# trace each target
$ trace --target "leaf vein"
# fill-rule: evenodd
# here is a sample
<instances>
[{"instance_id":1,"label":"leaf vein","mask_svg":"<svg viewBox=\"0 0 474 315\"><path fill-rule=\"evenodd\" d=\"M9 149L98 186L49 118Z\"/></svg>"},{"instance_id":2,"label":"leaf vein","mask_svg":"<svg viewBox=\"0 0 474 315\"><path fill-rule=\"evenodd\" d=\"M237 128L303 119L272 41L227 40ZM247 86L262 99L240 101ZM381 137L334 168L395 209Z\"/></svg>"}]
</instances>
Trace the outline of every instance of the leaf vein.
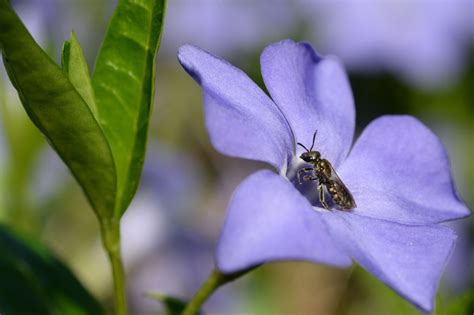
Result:
<instances>
[{"instance_id":1,"label":"leaf vein","mask_svg":"<svg viewBox=\"0 0 474 315\"><path fill-rule=\"evenodd\" d=\"M122 73L128 76L134 80L139 85L141 85L141 83L139 79L132 71L128 71L117 65L109 60L110 61L107 61L105 65L109 67L115 71L118 72Z\"/></svg>"},{"instance_id":2,"label":"leaf vein","mask_svg":"<svg viewBox=\"0 0 474 315\"><path fill-rule=\"evenodd\" d=\"M155 10L156 4L149 10L147 10L149 15L148 24L147 35L148 33L147 39L146 46L141 46L146 49L144 49L144 59L145 57L144 72L145 73L148 66L150 66L150 61L152 66L154 65L155 54L152 51L152 56L153 57L149 58L150 49L150 45L152 41L152 36L151 31L153 27L152 14L153 10ZM133 125L134 125L134 131L136 136L139 130L144 127L148 125L148 120L140 122L140 115L141 114L137 115ZM127 158L128 163L127 164L126 178L129 179L131 170L131 163L133 160L133 155L134 154L130 154ZM142 105L144 100L143 97L144 97L143 92L146 88L147 83L141 83L141 90L142 92L140 96L139 101L140 106ZM136 150L137 143L137 139L135 137L133 141L132 153ZM150 103L148 108L152 107ZM149 102L153 102L152 98Z\"/></svg>"},{"instance_id":3,"label":"leaf vein","mask_svg":"<svg viewBox=\"0 0 474 315\"><path fill-rule=\"evenodd\" d=\"M105 90L109 92L117 101L117 102L123 109L124 113L126 113L129 117L133 119L133 114L131 113L126 105L126 103L124 100L116 90L112 87L111 87L104 82L100 82L99 85L101 87Z\"/></svg>"},{"instance_id":4,"label":"leaf vein","mask_svg":"<svg viewBox=\"0 0 474 315\"><path fill-rule=\"evenodd\" d=\"M142 50L147 51L148 51L149 47L144 45L141 43L136 39L131 36L127 33L117 32L117 35L128 40L136 45L142 49Z\"/></svg>"},{"instance_id":5,"label":"leaf vein","mask_svg":"<svg viewBox=\"0 0 474 315\"><path fill-rule=\"evenodd\" d=\"M149 12L149 8L145 6L145 5L138 1L129 1L130 5L133 5L144 10L148 13Z\"/></svg>"}]
</instances>

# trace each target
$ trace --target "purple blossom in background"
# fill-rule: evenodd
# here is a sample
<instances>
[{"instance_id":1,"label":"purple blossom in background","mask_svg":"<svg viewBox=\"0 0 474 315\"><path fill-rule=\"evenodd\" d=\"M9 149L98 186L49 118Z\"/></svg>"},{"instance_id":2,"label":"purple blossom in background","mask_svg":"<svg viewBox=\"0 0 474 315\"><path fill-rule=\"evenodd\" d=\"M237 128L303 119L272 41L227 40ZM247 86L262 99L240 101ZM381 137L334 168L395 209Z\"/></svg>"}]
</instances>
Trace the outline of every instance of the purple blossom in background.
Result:
<instances>
[{"instance_id":1,"label":"purple blossom in background","mask_svg":"<svg viewBox=\"0 0 474 315\"><path fill-rule=\"evenodd\" d=\"M64 186L70 179L69 174L67 169L53 149L45 145L38 154L36 162L34 166L35 168L30 177L29 190L32 195L32 204L37 205L38 207L46 205Z\"/></svg>"},{"instance_id":2,"label":"purple blossom in background","mask_svg":"<svg viewBox=\"0 0 474 315\"><path fill-rule=\"evenodd\" d=\"M115 1L97 0L10 0L11 4L33 37L47 52L51 52L53 56L59 60L60 52L60 48L65 40L69 39L71 31L74 31L86 55L90 60L94 57L92 52L97 50L100 38L103 33L104 24L106 20L102 16L111 14Z\"/></svg>"},{"instance_id":3,"label":"purple blossom in background","mask_svg":"<svg viewBox=\"0 0 474 315\"><path fill-rule=\"evenodd\" d=\"M56 23L56 32L59 27L63 27L58 22L58 18L60 14L57 10L56 6L54 6L54 0L46 0L40 1L36 0L31 1L15 0L10 2L34 39L42 46L46 45L50 31L55 30L51 27Z\"/></svg>"},{"instance_id":4,"label":"purple blossom in background","mask_svg":"<svg viewBox=\"0 0 474 315\"><path fill-rule=\"evenodd\" d=\"M212 268L213 239L203 227L195 210L198 206L204 191L203 186L198 184L203 181L198 166L192 155L177 151L162 143L153 142L149 146L140 188L130 208L125 214L121 223L122 233L122 249L129 280L130 304L134 314L156 314L159 307L157 302L143 296L148 292L159 292L183 299L190 297L210 272ZM208 306L210 312L218 314L230 309L237 313L245 313L236 302L241 300L234 289L219 291L219 297L213 299Z\"/></svg>"},{"instance_id":5,"label":"purple blossom in background","mask_svg":"<svg viewBox=\"0 0 474 315\"><path fill-rule=\"evenodd\" d=\"M350 70L365 73L384 71L395 73L408 82L422 88L433 89L455 82L459 77L467 61L470 46L474 39L474 2L470 0L403 0L399 1L387 0L266 0L252 1L230 0L175 0L168 3L162 47L162 52L174 53L179 46L188 43L205 48L217 54L232 57L244 51L252 51L262 43L287 36L300 35L302 30L321 46L324 52L336 53Z\"/></svg>"},{"instance_id":6,"label":"purple blossom in background","mask_svg":"<svg viewBox=\"0 0 474 315\"><path fill-rule=\"evenodd\" d=\"M469 48L474 38L474 2L470 0L423 0L403 1L381 0L341 0L337 1L321 0L310 1L302 0L301 1L312 27L309 31L325 50L339 56L350 69L363 72L383 70L397 73L409 82L423 88L436 88L454 81L460 74L468 56Z\"/></svg>"},{"instance_id":7,"label":"purple blossom in background","mask_svg":"<svg viewBox=\"0 0 474 315\"><path fill-rule=\"evenodd\" d=\"M469 229L473 224L473 217L471 217L467 220L451 222L449 225L458 235L455 249L449 262L446 268L446 275L443 279L445 284L451 289L450 291L458 294L470 288L474 285L474 246L470 240Z\"/></svg>"},{"instance_id":8,"label":"purple blossom in background","mask_svg":"<svg viewBox=\"0 0 474 315\"><path fill-rule=\"evenodd\" d=\"M274 40L276 35L289 34L295 26L296 13L293 4L286 0L267 0L251 1L229 0L176 0L168 2L163 36L162 51L175 55L177 48L186 43L191 43L211 50L223 55L235 54L236 51L251 50L257 46L264 40Z\"/></svg>"},{"instance_id":9,"label":"purple blossom in background","mask_svg":"<svg viewBox=\"0 0 474 315\"><path fill-rule=\"evenodd\" d=\"M216 259L218 268L223 272L230 273L267 262L281 260L302 260L344 267L351 265L351 258L418 307L426 311L433 310L433 300L442 271L453 249L456 236L452 231L438 223L467 216L469 211L457 196L452 182L446 153L439 139L415 118L408 116L384 116L370 123L350 151L355 125L355 111L352 94L345 71L336 58L317 55L310 45L286 40L267 47L261 56L262 75L271 99L241 71L228 63L198 48L187 45L180 48L178 58L182 65L203 88L204 94L206 123L211 141L217 150L227 155L266 162L275 168L277 173L267 170L258 171L242 182L233 195L217 249ZM354 197L358 207L349 212L323 209L310 193L299 187L295 180L295 173L303 165L298 157L303 151L295 143L311 144L312 136L317 128L318 134L315 147L333 166ZM317 189L312 185L311 193Z\"/></svg>"}]
</instances>

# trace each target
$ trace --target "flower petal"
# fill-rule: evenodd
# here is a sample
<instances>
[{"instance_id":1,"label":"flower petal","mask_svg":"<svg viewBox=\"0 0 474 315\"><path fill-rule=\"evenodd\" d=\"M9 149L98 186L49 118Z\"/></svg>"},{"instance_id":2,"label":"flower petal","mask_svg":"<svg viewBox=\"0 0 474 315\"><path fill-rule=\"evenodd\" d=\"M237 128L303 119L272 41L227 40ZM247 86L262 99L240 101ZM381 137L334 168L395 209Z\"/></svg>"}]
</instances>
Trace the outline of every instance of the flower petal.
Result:
<instances>
[{"instance_id":1,"label":"flower petal","mask_svg":"<svg viewBox=\"0 0 474 315\"><path fill-rule=\"evenodd\" d=\"M285 40L267 47L261 55L262 76L272 98L282 111L294 132L296 141L302 143L307 147L311 146L312 137L317 128L318 132L315 148L336 167L344 160L351 146L355 125L355 110L353 98L347 75L340 62L332 57L320 57L308 43L296 43L290 40Z\"/></svg>"},{"instance_id":2,"label":"flower petal","mask_svg":"<svg viewBox=\"0 0 474 315\"><path fill-rule=\"evenodd\" d=\"M356 143L350 155L338 171L342 179L352 193L357 205L353 212L361 215L405 223L433 223L460 218L468 215L469 211L457 195L453 183L450 172L448 158L444 148L440 141L427 127L411 116L383 116L369 124Z\"/></svg>"},{"instance_id":3,"label":"flower petal","mask_svg":"<svg viewBox=\"0 0 474 315\"><path fill-rule=\"evenodd\" d=\"M350 213L339 211L325 213L323 217L327 224L332 235L360 265L373 274L405 298L423 310L428 312L432 311L434 299L441 274L454 247L456 236L450 229L439 225L421 226L407 225L365 217Z\"/></svg>"},{"instance_id":4,"label":"flower petal","mask_svg":"<svg viewBox=\"0 0 474 315\"><path fill-rule=\"evenodd\" d=\"M227 62L208 53L196 47L186 45L179 48L178 59L187 72L202 86L204 92L206 124L211 141L216 149L227 155L268 162L280 170L290 159L294 146L291 129L278 108L266 94L244 73Z\"/></svg>"},{"instance_id":5,"label":"flower petal","mask_svg":"<svg viewBox=\"0 0 474 315\"><path fill-rule=\"evenodd\" d=\"M216 259L218 268L225 273L236 272L265 262L281 260L303 260L339 266L347 266L351 264L350 258L341 252L330 237L319 212L314 211L307 200L287 181L280 176L268 170L262 170L248 177L236 190L229 206L227 216L218 246Z\"/></svg>"}]
</instances>

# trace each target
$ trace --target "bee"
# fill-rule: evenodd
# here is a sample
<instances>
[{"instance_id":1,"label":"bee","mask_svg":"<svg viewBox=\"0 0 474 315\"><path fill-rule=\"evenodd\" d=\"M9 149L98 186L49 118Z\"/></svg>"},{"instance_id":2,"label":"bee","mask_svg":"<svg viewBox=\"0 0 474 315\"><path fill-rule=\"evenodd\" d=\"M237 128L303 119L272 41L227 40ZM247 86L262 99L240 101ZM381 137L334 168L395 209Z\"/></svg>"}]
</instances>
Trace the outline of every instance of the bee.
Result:
<instances>
[{"instance_id":1,"label":"bee","mask_svg":"<svg viewBox=\"0 0 474 315\"><path fill-rule=\"evenodd\" d=\"M318 181L317 188L319 195L319 200L323 207L329 210L329 206L325 200L324 187L325 187L336 207L341 210L350 210L356 207L355 201L351 193L341 180L328 160L321 158L321 154L317 151L313 151L313 147L315 142L317 131L317 129L313 136L312 145L310 149L307 149L302 143L296 143L308 151L301 154L300 158L309 164L313 164L313 167L307 167L299 169L297 173L298 182L301 184L301 175L303 175L303 180Z\"/></svg>"}]
</instances>

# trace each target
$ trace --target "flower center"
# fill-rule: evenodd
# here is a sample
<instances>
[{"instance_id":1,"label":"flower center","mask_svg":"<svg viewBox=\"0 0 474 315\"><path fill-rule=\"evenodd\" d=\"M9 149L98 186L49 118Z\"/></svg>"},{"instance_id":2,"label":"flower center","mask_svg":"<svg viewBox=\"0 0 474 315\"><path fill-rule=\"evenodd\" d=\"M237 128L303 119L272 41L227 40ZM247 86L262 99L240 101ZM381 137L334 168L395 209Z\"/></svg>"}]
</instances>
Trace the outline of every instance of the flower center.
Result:
<instances>
[{"instance_id":1,"label":"flower center","mask_svg":"<svg viewBox=\"0 0 474 315\"><path fill-rule=\"evenodd\" d=\"M293 158L286 174L286 176L299 192L308 199L311 204L318 209L323 208L327 210L337 210L350 211L356 207L355 201L351 193L339 177L329 161L320 158L320 153L316 151L308 151L299 157L308 163L304 165L297 159ZM310 183L316 183L316 185L310 185ZM316 186L316 191L313 187Z\"/></svg>"},{"instance_id":2,"label":"flower center","mask_svg":"<svg viewBox=\"0 0 474 315\"><path fill-rule=\"evenodd\" d=\"M327 204L329 209L326 209L322 204L320 199L320 195L318 189L318 181L315 177L315 172L308 169L314 169L313 165L306 163L299 158L295 156L291 162L290 162L286 172L286 174L281 174L285 177L291 182L294 186L310 203L315 211L328 211L334 209L336 209L334 203L331 198L327 191L323 187L324 200ZM308 170L305 172L302 171L304 169ZM298 174L300 170L300 177Z\"/></svg>"}]
</instances>

